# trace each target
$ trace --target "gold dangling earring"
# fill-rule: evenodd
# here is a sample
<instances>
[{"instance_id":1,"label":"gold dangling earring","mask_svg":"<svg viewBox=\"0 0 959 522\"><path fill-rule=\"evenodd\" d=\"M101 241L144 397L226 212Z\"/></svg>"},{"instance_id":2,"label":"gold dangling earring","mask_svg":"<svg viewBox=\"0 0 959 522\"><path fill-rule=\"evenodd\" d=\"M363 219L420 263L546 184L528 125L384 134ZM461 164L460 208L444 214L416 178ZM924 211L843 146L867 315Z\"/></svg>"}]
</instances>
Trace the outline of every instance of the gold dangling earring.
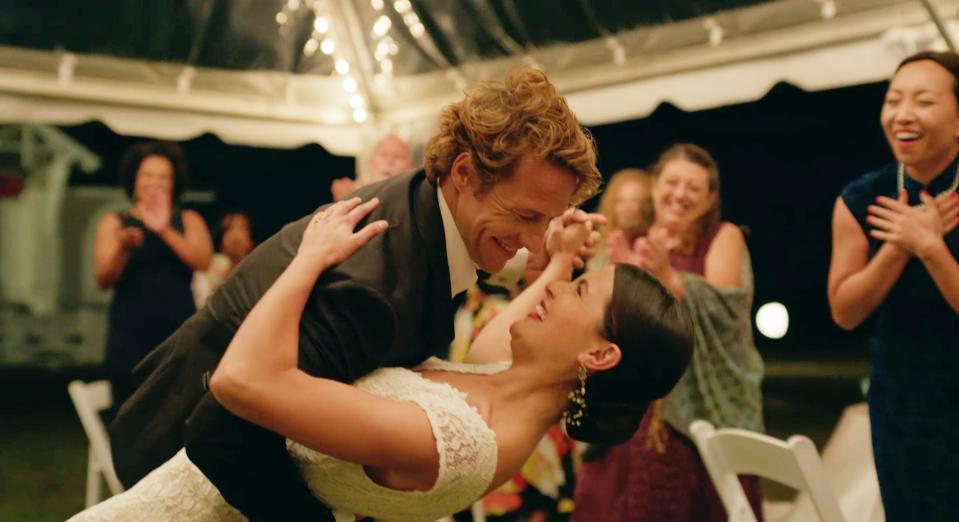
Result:
<instances>
[{"instance_id":1,"label":"gold dangling earring","mask_svg":"<svg viewBox=\"0 0 959 522\"><path fill-rule=\"evenodd\" d=\"M577 370L577 376L579 380L579 387L570 392L569 397L570 403L568 408L563 414L564 421L567 425L576 427L580 426L585 415L586 405L585 395L586 389L587 370L582 365Z\"/></svg>"}]
</instances>

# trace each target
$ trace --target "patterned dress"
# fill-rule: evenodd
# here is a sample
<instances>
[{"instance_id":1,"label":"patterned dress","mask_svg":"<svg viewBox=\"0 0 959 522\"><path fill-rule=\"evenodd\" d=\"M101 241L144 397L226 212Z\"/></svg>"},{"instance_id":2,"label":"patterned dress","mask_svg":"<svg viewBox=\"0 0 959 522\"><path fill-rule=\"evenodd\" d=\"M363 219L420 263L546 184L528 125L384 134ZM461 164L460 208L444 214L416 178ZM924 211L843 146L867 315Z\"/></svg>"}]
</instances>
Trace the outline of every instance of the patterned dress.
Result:
<instances>
[{"instance_id":1,"label":"patterned dress","mask_svg":"<svg viewBox=\"0 0 959 522\"><path fill-rule=\"evenodd\" d=\"M888 521L913 520L941 521L959 519L959 454L956 450L956 428L959 424L959 378L959 317L945 300L922 263L913 257L877 311L874 360L868 397L873 448L886 517ZM869 235L870 225L866 222L867 208L880 194L895 198L897 183L896 164L891 164L867 174L845 187L841 197L869 240L869 257L874 256L882 243ZM904 175L904 183L911 205L919 204L919 192L924 189L935 196L950 187L957 167L955 161L926 187ZM959 228L944 237L952 256L959 259Z\"/></svg>"}]
</instances>

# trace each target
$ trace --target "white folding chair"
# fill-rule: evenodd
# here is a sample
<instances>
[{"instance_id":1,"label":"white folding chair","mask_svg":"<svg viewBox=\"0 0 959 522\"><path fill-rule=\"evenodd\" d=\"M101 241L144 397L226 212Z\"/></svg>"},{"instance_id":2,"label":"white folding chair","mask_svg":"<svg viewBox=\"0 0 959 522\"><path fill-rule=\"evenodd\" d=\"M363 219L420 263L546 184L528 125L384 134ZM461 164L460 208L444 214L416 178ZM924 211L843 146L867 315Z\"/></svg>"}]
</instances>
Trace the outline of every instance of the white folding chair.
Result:
<instances>
[{"instance_id":1,"label":"white folding chair","mask_svg":"<svg viewBox=\"0 0 959 522\"><path fill-rule=\"evenodd\" d=\"M690 429L705 466L728 514L730 522L756 522L755 516L739 481L737 475L748 474L767 478L808 494L821 522L846 522L826 475L812 440L802 435L795 435L784 441L765 435L745 430L729 428L716 430L709 421L697 420L691 424Z\"/></svg>"},{"instance_id":2,"label":"white folding chair","mask_svg":"<svg viewBox=\"0 0 959 522\"><path fill-rule=\"evenodd\" d=\"M830 480L839 505L847 520L858 522L884 522L885 518L872 451L868 406L865 402L848 406L843 412L840 419L821 452L823 469ZM764 515L767 522L802 522L815 516L815 509L808 495L800 492L793 501L764 501Z\"/></svg>"},{"instance_id":3,"label":"white folding chair","mask_svg":"<svg viewBox=\"0 0 959 522\"><path fill-rule=\"evenodd\" d=\"M111 388L109 382L103 380L86 383L76 380L69 383L68 390L90 444L88 454L86 493L86 506L89 507L101 501L101 475L106 482L112 496L124 490L114 471L108 433L98 413L112 406Z\"/></svg>"}]
</instances>

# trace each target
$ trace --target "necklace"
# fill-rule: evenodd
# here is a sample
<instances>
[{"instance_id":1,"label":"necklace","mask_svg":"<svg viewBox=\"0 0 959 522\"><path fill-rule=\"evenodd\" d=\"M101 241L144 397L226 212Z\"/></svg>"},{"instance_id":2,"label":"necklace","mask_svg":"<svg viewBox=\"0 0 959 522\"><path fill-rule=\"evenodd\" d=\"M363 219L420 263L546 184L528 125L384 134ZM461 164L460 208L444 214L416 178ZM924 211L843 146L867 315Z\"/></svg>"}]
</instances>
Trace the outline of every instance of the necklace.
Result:
<instances>
[{"instance_id":1,"label":"necklace","mask_svg":"<svg viewBox=\"0 0 959 522\"><path fill-rule=\"evenodd\" d=\"M898 163L897 180L897 197L904 189L904 166L902 163ZM959 186L959 165L957 169L950 187L945 190L940 194L948 192L954 192Z\"/></svg>"}]
</instances>

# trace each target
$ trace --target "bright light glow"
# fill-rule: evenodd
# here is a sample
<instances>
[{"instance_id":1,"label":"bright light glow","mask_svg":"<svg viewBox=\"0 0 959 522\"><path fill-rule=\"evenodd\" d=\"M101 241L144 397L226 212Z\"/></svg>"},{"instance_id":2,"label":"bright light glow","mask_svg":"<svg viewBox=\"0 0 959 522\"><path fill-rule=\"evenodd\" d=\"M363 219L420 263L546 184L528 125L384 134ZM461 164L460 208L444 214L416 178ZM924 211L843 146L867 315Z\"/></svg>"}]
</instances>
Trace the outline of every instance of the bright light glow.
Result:
<instances>
[{"instance_id":1,"label":"bright light glow","mask_svg":"<svg viewBox=\"0 0 959 522\"><path fill-rule=\"evenodd\" d=\"M325 17L321 16L314 19L314 29L319 33L326 33L329 29L329 20Z\"/></svg>"},{"instance_id":2,"label":"bright light glow","mask_svg":"<svg viewBox=\"0 0 959 522\"><path fill-rule=\"evenodd\" d=\"M297 11L300 7L300 1L298 0L288 0L287 4L288 8L292 11Z\"/></svg>"},{"instance_id":3,"label":"bright light glow","mask_svg":"<svg viewBox=\"0 0 959 522\"><path fill-rule=\"evenodd\" d=\"M403 18L405 24L410 27L421 22L415 12L408 12Z\"/></svg>"},{"instance_id":4,"label":"bright light glow","mask_svg":"<svg viewBox=\"0 0 959 522\"><path fill-rule=\"evenodd\" d=\"M348 74L350 70L350 66L348 62L342 58L338 58L335 63L335 69L339 74L344 75Z\"/></svg>"},{"instance_id":5,"label":"bright light glow","mask_svg":"<svg viewBox=\"0 0 959 522\"><path fill-rule=\"evenodd\" d=\"M354 121L358 123L362 123L366 121L367 117L367 113L364 109L360 108L353 111L353 117Z\"/></svg>"},{"instance_id":6,"label":"bright light glow","mask_svg":"<svg viewBox=\"0 0 959 522\"><path fill-rule=\"evenodd\" d=\"M320 45L318 41L310 37L305 44L303 51L306 56L313 56Z\"/></svg>"},{"instance_id":7,"label":"bright light glow","mask_svg":"<svg viewBox=\"0 0 959 522\"><path fill-rule=\"evenodd\" d=\"M335 45L333 39L328 37L323 40L320 45L320 49L323 54L327 55L331 55L335 50Z\"/></svg>"},{"instance_id":8,"label":"bright light glow","mask_svg":"<svg viewBox=\"0 0 959 522\"><path fill-rule=\"evenodd\" d=\"M383 0L371 0L371 6L372 6L374 10L379 11L383 10L384 4Z\"/></svg>"},{"instance_id":9,"label":"bright light glow","mask_svg":"<svg viewBox=\"0 0 959 522\"><path fill-rule=\"evenodd\" d=\"M831 19L835 17L837 13L837 6L833 0L816 0L821 4L820 11L822 18L827 19Z\"/></svg>"},{"instance_id":10,"label":"bright light glow","mask_svg":"<svg viewBox=\"0 0 959 522\"><path fill-rule=\"evenodd\" d=\"M394 9L399 13L402 14L410 10L412 6L410 0L396 0L393 4Z\"/></svg>"},{"instance_id":11,"label":"bright light glow","mask_svg":"<svg viewBox=\"0 0 959 522\"><path fill-rule=\"evenodd\" d=\"M380 67L382 72L388 75L392 75L393 69L393 62L389 59L385 59L380 61Z\"/></svg>"},{"instance_id":12,"label":"bright light glow","mask_svg":"<svg viewBox=\"0 0 959 522\"><path fill-rule=\"evenodd\" d=\"M410 33L416 38L422 37L425 32L425 28L422 23L418 23L410 26Z\"/></svg>"},{"instance_id":13,"label":"bright light glow","mask_svg":"<svg viewBox=\"0 0 959 522\"><path fill-rule=\"evenodd\" d=\"M384 41L380 41L377 45L374 51L374 58L378 61L385 59L388 57L390 49L388 43Z\"/></svg>"},{"instance_id":14,"label":"bright light glow","mask_svg":"<svg viewBox=\"0 0 959 522\"><path fill-rule=\"evenodd\" d=\"M277 24L281 25L285 25L288 21L288 17L286 13L284 12L278 12L276 15L275 19Z\"/></svg>"},{"instance_id":15,"label":"bright light glow","mask_svg":"<svg viewBox=\"0 0 959 522\"><path fill-rule=\"evenodd\" d=\"M355 92L358 88L358 82L352 77L350 76L343 79L343 88L346 92L351 93Z\"/></svg>"},{"instance_id":16,"label":"bright light glow","mask_svg":"<svg viewBox=\"0 0 959 522\"><path fill-rule=\"evenodd\" d=\"M771 339L779 339L785 336L789 326L789 317L788 312L785 306L778 302L771 302L763 305L758 309L756 316L756 325L761 334Z\"/></svg>"},{"instance_id":17,"label":"bright light glow","mask_svg":"<svg viewBox=\"0 0 959 522\"><path fill-rule=\"evenodd\" d=\"M359 94L353 94L350 98L349 102L351 107L355 109L361 109L365 104L363 97Z\"/></svg>"},{"instance_id":18,"label":"bright light glow","mask_svg":"<svg viewBox=\"0 0 959 522\"><path fill-rule=\"evenodd\" d=\"M383 37L390 29L392 25L392 23L388 16L384 15L380 15L374 23L372 30L374 37L379 38Z\"/></svg>"}]
</instances>

